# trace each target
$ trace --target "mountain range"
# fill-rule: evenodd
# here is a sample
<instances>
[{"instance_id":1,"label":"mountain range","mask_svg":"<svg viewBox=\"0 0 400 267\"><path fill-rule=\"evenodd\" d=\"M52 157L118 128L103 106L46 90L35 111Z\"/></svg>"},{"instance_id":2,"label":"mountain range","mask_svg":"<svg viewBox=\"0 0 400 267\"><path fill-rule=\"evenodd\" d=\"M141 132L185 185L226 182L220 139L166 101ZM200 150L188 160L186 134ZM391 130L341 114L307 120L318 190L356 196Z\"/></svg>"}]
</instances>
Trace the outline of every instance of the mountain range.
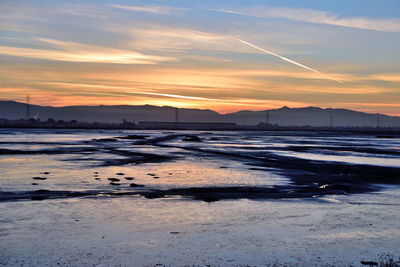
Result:
<instances>
[{"instance_id":1,"label":"mountain range","mask_svg":"<svg viewBox=\"0 0 400 267\"><path fill-rule=\"evenodd\" d=\"M115 105L83 106L75 106L55 107L49 106L29 105L29 111L30 117L35 117L39 118L43 121L49 119L69 121L74 120L85 122L94 122L121 123L124 119L131 122L140 121L150 121L171 122L175 121L176 108L167 106L137 105ZM364 127L376 127L378 123L382 127L400 127L400 117L381 114L374 114L345 109L338 109L313 107L293 108L283 107L278 109L272 109L268 110L269 123L284 126L330 126L332 120L332 126L336 126L345 127L349 126ZM267 110L263 111L240 111L232 113L223 114L207 109L194 109L178 108L178 120L181 122L202 122L225 123L236 123L239 125L255 125L261 122L267 122ZM5 119L19 119L26 118L27 104L13 101L0 101L0 118Z\"/></svg>"}]
</instances>

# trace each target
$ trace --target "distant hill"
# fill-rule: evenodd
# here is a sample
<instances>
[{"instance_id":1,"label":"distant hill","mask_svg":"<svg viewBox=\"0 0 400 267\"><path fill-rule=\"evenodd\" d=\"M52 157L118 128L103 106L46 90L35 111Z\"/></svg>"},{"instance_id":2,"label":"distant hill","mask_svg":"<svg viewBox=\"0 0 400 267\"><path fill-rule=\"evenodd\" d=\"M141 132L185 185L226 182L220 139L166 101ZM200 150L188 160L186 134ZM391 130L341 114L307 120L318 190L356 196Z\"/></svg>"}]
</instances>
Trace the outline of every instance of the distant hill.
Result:
<instances>
[{"instance_id":1,"label":"distant hill","mask_svg":"<svg viewBox=\"0 0 400 267\"><path fill-rule=\"evenodd\" d=\"M30 105L30 111L31 117L38 116L42 121L51 118L57 120L63 120L68 121L73 120L89 122L111 122L118 123L125 119L128 121L175 121L175 108L166 106L162 107L149 105L133 106L134 105L90 106L77 106L55 107L48 106ZM293 108L283 107L282 108L269 110L269 123L284 126L329 126L331 115L333 119L333 126L357 126L376 127L378 114L372 114L344 109L334 109L328 108L324 109L316 107ZM253 125L266 121L266 111L241 111L233 113L224 114L220 114L214 111L206 109L189 109L179 108L179 121L184 122L232 122L241 125ZM26 104L13 101L0 101L0 118L9 119L18 119L25 118L26 114ZM400 127L400 117L391 116L379 114L380 127Z\"/></svg>"},{"instance_id":2,"label":"distant hill","mask_svg":"<svg viewBox=\"0 0 400 267\"><path fill-rule=\"evenodd\" d=\"M377 119L379 116L379 125L382 127L400 127L400 117L384 115L385 114L373 114L345 109L338 109L313 107L295 108L281 107L283 108L269 110L269 123L276 124L283 126L330 126L330 119L332 115L332 125L345 127L349 126L372 127L377 127ZM266 111L240 111L238 112L224 115L226 121L234 121L240 124L255 124L261 121L266 121Z\"/></svg>"}]
</instances>

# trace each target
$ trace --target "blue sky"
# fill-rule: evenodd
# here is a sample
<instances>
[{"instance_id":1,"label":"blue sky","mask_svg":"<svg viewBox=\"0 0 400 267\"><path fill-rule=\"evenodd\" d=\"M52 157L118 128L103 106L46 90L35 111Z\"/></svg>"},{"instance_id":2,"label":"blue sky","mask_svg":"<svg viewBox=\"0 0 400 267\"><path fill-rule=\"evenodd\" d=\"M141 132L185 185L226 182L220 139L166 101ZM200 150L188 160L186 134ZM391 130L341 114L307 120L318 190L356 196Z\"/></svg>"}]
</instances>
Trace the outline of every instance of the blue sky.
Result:
<instances>
[{"instance_id":1,"label":"blue sky","mask_svg":"<svg viewBox=\"0 0 400 267\"><path fill-rule=\"evenodd\" d=\"M365 111L400 115L400 50L400 1L292 1L286 0L262 1L55 1L7 1L0 2L0 98L21 101L30 93L33 103L54 105L89 104L151 104L214 109L222 113L244 109L261 110L285 105L294 107L307 106L350 108Z\"/></svg>"}]
</instances>

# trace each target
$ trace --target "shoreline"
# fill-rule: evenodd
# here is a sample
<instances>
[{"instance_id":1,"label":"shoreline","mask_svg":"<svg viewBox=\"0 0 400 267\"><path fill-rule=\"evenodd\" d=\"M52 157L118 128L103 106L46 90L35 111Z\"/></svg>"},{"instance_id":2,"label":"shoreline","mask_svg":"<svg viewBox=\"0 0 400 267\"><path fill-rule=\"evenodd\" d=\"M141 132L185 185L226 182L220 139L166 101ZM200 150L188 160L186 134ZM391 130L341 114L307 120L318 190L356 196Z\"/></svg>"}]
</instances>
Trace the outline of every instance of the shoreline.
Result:
<instances>
[{"instance_id":1,"label":"shoreline","mask_svg":"<svg viewBox=\"0 0 400 267\"><path fill-rule=\"evenodd\" d=\"M313 132L329 133L352 134L363 134L367 135L382 134L388 134L388 136L377 136L377 138L387 138L400 137L400 128L384 128L356 127L299 127L278 127L264 128L256 126L238 126L234 128L229 128L225 129L205 127L206 128L197 128L167 127L160 128L156 127L139 127L109 126L89 126L91 125L83 126L51 126L19 125L15 126L11 125L0 125L0 129L47 129L45 130L53 129L90 130L126 130L139 131L143 130L174 131L215 131L219 132L240 131L273 132L302 132L306 133Z\"/></svg>"}]
</instances>

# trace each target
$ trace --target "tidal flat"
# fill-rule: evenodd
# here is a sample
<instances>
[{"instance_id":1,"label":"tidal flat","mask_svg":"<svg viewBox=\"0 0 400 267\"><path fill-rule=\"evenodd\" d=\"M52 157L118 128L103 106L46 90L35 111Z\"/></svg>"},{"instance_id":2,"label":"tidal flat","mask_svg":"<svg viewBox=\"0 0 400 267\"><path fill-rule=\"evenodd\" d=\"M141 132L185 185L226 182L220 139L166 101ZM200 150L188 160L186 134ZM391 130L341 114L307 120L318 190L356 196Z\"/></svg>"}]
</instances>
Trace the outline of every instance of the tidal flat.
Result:
<instances>
[{"instance_id":1,"label":"tidal flat","mask_svg":"<svg viewBox=\"0 0 400 267\"><path fill-rule=\"evenodd\" d=\"M399 256L400 238L400 136L380 137L364 134L325 132L177 131L173 132L125 130L0 129L0 250L0 266L40 266L45 265L84 266L109 265L136 266L318 266L362 266L361 261L378 261L383 252Z\"/></svg>"}]
</instances>

